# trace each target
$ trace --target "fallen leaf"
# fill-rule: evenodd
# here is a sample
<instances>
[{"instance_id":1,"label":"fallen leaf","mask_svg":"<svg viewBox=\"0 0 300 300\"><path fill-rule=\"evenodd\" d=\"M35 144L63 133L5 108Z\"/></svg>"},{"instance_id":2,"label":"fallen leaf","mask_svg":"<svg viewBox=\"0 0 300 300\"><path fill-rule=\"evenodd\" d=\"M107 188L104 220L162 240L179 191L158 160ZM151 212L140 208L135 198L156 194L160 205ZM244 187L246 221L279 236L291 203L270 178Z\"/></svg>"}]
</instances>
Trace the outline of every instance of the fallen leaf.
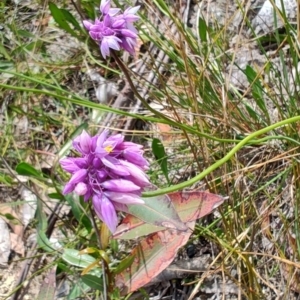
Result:
<instances>
[{"instance_id":1,"label":"fallen leaf","mask_svg":"<svg viewBox=\"0 0 300 300\"><path fill-rule=\"evenodd\" d=\"M295 292L300 293L300 270L292 265L289 265L283 262L281 262L281 269L282 277L284 278L289 289ZM294 256L297 250L297 243L296 239L292 234L288 233L287 236L288 237L287 241L287 245L292 256L293 255Z\"/></svg>"},{"instance_id":2,"label":"fallen leaf","mask_svg":"<svg viewBox=\"0 0 300 300\"><path fill-rule=\"evenodd\" d=\"M20 254L23 258L25 254L25 250L24 243L21 236L15 233L11 232L10 231L10 236L11 250L12 250L19 254Z\"/></svg>"},{"instance_id":3,"label":"fallen leaf","mask_svg":"<svg viewBox=\"0 0 300 300\"><path fill-rule=\"evenodd\" d=\"M136 248L132 252L129 256L134 256L134 260L131 266L116 276L116 286L120 288L121 294L125 295L142 287L148 283L166 268L170 265L176 256L177 252L181 246L185 245L193 231L196 222L190 222L186 225L192 229L184 232L171 229L160 231L150 235L142 240Z\"/></svg>"},{"instance_id":4,"label":"fallen leaf","mask_svg":"<svg viewBox=\"0 0 300 300\"><path fill-rule=\"evenodd\" d=\"M5 221L0 217L0 233L1 231L0 240L0 266L5 267L7 264L11 249L10 238L9 233L9 229Z\"/></svg>"},{"instance_id":5,"label":"fallen leaf","mask_svg":"<svg viewBox=\"0 0 300 300\"><path fill-rule=\"evenodd\" d=\"M157 130L160 134L163 141L166 142L173 142L174 140L174 136L171 131L172 131L172 129L170 125L161 123L157 123L156 126L157 126Z\"/></svg>"},{"instance_id":6,"label":"fallen leaf","mask_svg":"<svg viewBox=\"0 0 300 300\"><path fill-rule=\"evenodd\" d=\"M116 231L113 236L113 238L118 239L124 239L128 240L132 239L136 239L142 236L144 236L163 230L165 230L165 227L160 226L156 226L152 224L148 224L144 222L132 215L128 214L122 221L122 223L118 226Z\"/></svg>"},{"instance_id":7,"label":"fallen leaf","mask_svg":"<svg viewBox=\"0 0 300 300\"><path fill-rule=\"evenodd\" d=\"M223 197L206 192L177 192L169 195L172 202L181 219L186 225L190 229L185 231L179 231L175 229L167 229L152 224L148 224L132 216L128 215L119 227L114 237L122 238L134 235L137 237L141 234L146 234L153 230L159 231L149 235L141 240L136 248L134 248L129 257L134 257L133 264L120 273L116 275L116 284L120 289L123 296L144 286L148 283L170 265L176 256L178 249L186 244L194 228L196 220L210 213L215 208L224 202Z\"/></svg>"},{"instance_id":8,"label":"fallen leaf","mask_svg":"<svg viewBox=\"0 0 300 300\"><path fill-rule=\"evenodd\" d=\"M212 212L212 210L219 206L224 202L224 198L221 196L213 194L208 192L200 191L194 192L179 192L168 194L180 218L184 223L196 220ZM157 226L144 222L137 218L131 215L127 215L122 222L118 227L113 237L119 239L133 239L150 234L159 231L166 229L162 226Z\"/></svg>"},{"instance_id":9,"label":"fallen leaf","mask_svg":"<svg viewBox=\"0 0 300 300\"><path fill-rule=\"evenodd\" d=\"M299 269L295 268L294 266L283 263L281 263L281 272L283 276L281 276L285 279L288 289L289 289L295 292L300 293L300 273Z\"/></svg>"},{"instance_id":10,"label":"fallen leaf","mask_svg":"<svg viewBox=\"0 0 300 300\"><path fill-rule=\"evenodd\" d=\"M50 18L50 16L45 16L47 17L41 18L38 20L34 21L34 26L47 26L49 22Z\"/></svg>"},{"instance_id":11,"label":"fallen leaf","mask_svg":"<svg viewBox=\"0 0 300 300\"><path fill-rule=\"evenodd\" d=\"M145 203L142 205L128 205L128 212L146 223L155 225L156 226L163 226L163 227L175 229L183 231L187 230L186 226L181 220L173 204L168 195L158 195L160 196L144 198L143 199Z\"/></svg>"},{"instance_id":12,"label":"fallen leaf","mask_svg":"<svg viewBox=\"0 0 300 300\"><path fill-rule=\"evenodd\" d=\"M212 211L223 203L225 199L222 196L202 191L198 191L194 192L177 192L169 194L169 196L179 214L182 221L185 222L196 220L212 212Z\"/></svg>"},{"instance_id":13,"label":"fallen leaf","mask_svg":"<svg viewBox=\"0 0 300 300\"><path fill-rule=\"evenodd\" d=\"M19 220L18 216L9 203L5 203L0 205L0 220L2 217L2 220L6 222L12 230L14 232L8 232L9 239L10 243L10 250L14 250L17 253L23 256L25 251L23 239L24 228L20 221ZM1 231L0 232L5 235L6 234Z\"/></svg>"}]
</instances>

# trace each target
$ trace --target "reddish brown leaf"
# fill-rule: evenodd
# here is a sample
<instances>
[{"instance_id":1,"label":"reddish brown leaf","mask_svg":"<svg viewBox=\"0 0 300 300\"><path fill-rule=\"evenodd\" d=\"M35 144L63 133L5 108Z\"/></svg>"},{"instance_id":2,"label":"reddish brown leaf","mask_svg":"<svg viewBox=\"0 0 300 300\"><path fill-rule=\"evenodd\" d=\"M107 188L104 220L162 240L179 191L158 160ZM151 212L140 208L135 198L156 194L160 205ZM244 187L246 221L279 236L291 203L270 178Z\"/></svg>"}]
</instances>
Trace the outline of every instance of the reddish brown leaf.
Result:
<instances>
[{"instance_id":1,"label":"reddish brown leaf","mask_svg":"<svg viewBox=\"0 0 300 300\"><path fill-rule=\"evenodd\" d=\"M159 231L149 235L143 239L130 255L135 257L134 261L131 266L116 276L116 285L120 288L123 295L136 290L145 285L171 264L179 248L183 246L188 240L194 228L195 220L209 214L215 208L225 201L223 197L205 192L178 192L169 195L176 210L181 219L190 229L186 231L179 231L172 229L163 230L164 228L145 223L134 217L129 215L125 218L119 227L115 237L127 238L129 237L133 238L148 234L152 231Z\"/></svg>"},{"instance_id":2,"label":"reddish brown leaf","mask_svg":"<svg viewBox=\"0 0 300 300\"><path fill-rule=\"evenodd\" d=\"M212 212L212 210L216 208L224 202L224 198L221 196L213 194L208 192L200 191L194 192L177 192L169 194L169 196L173 203L182 221L185 222L196 220Z\"/></svg>"},{"instance_id":3,"label":"reddish brown leaf","mask_svg":"<svg viewBox=\"0 0 300 300\"><path fill-rule=\"evenodd\" d=\"M145 236L152 233L165 229L164 227L154 226L156 225L146 223L143 221L132 215L128 214L127 215L122 221L122 222L117 228L116 232L114 233L113 238L118 239L135 239L142 236Z\"/></svg>"},{"instance_id":4,"label":"reddish brown leaf","mask_svg":"<svg viewBox=\"0 0 300 300\"><path fill-rule=\"evenodd\" d=\"M217 207L224 202L224 198L221 196L206 192L199 191L201 192L179 192L168 194L180 218L184 223L196 220L212 212L213 209ZM127 215L118 228L114 235L114 238L127 239L133 239L153 233L159 231L164 230L164 227L160 226L156 226L151 224L146 223L131 215Z\"/></svg>"},{"instance_id":5,"label":"reddish brown leaf","mask_svg":"<svg viewBox=\"0 0 300 300\"><path fill-rule=\"evenodd\" d=\"M116 285L120 288L122 295L125 295L136 290L150 282L152 278L156 277L161 272L171 264L175 257L179 248L186 244L194 228L195 222L190 222L186 225L191 229L185 232L169 229L152 234L142 240L136 248L134 249L130 255L135 257L131 266L116 276Z\"/></svg>"},{"instance_id":6,"label":"reddish brown leaf","mask_svg":"<svg viewBox=\"0 0 300 300\"><path fill-rule=\"evenodd\" d=\"M169 196L167 194L163 195L160 195L152 197L143 198L144 202L143 206L139 205L128 205L128 213L135 216L141 220L148 224L152 224L156 226L162 226L167 228L176 229L182 231L188 230L186 226L181 220Z\"/></svg>"}]
</instances>

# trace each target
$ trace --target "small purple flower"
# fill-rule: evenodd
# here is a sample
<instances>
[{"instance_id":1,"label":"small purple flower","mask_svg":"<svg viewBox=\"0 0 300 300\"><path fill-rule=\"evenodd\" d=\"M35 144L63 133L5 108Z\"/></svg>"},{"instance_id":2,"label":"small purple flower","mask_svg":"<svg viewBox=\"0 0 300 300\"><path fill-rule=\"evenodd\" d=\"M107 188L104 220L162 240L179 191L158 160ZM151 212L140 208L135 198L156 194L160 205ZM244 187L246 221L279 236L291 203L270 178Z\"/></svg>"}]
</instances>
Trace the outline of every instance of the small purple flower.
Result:
<instances>
[{"instance_id":1,"label":"small purple flower","mask_svg":"<svg viewBox=\"0 0 300 300\"><path fill-rule=\"evenodd\" d=\"M143 146L134 143L124 141L124 136L119 134L108 137L108 131L106 130L100 134L92 137L85 131L73 140L73 147L80 155L80 157L68 157L60 160L60 164L64 170L72 175L70 179L64 188L63 194L74 192L79 196L83 196L85 201L92 199L92 203L96 213L101 220L107 224L112 233L116 230L118 221L117 217L116 210L126 211L128 204L143 204L144 202L140 197L142 190L146 187L151 185L145 172L148 168L149 164L143 156ZM106 10L111 9L106 6Z\"/></svg>"},{"instance_id":2,"label":"small purple flower","mask_svg":"<svg viewBox=\"0 0 300 300\"><path fill-rule=\"evenodd\" d=\"M117 50L123 49L131 54L134 54L137 41L137 31L133 24L135 22L140 19L136 14L140 6L130 7L128 8L122 13L120 9L110 7L110 0L102 0L100 6L100 10L102 14L99 19L97 19L93 22L88 21L84 19L83 23L85 27L89 32L91 38L98 42L102 56L105 58L110 55L110 49Z\"/></svg>"}]
</instances>

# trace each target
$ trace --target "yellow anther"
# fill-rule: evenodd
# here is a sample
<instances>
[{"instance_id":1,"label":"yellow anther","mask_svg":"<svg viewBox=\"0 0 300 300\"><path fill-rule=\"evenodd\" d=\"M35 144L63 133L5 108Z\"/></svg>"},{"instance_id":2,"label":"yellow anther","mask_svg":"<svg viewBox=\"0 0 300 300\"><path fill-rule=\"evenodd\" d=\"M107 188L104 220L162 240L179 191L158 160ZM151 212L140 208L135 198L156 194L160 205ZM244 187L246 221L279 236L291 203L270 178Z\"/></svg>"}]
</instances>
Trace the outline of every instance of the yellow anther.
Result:
<instances>
[{"instance_id":1,"label":"yellow anther","mask_svg":"<svg viewBox=\"0 0 300 300\"><path fill-rule=\"evenodd\" d=\"M113 151L113 147L110 145L108 146L107 146L104 148L107 153L109 153Z\"/></svg>"}]
</instances>

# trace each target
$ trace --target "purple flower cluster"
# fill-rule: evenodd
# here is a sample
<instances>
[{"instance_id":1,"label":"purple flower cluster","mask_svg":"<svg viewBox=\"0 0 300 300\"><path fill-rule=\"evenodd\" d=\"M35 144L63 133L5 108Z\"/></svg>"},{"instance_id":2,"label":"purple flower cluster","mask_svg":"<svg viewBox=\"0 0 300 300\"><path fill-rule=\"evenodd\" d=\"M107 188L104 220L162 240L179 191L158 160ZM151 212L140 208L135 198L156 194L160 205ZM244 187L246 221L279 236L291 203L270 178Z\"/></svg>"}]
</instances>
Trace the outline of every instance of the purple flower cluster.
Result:
<instances>
[{"instance_id":1,"label":"purple flower cluster","mask_svg":"<svg viewBox=\"0 0 300 300\"><path fill-rule=\"evenodd\" d=\"M93 206L98 216L109 228L111 232L115 232L118 222L116 210L127 211L127 204L142 204L144 203L140 196L143 189L150 185L148 178L144 171L148 169L148 163L143 156L142 146L131 142L126 142L121 134L113 135L109 137L106 129L102 134L91 137L85 130L73 141L73 146L79 153L81 157L68 157L60 160L60 164L64 170L72 174L71 178L64 188L63 194L67 194L74 191L77 195L83 196L85 201L92 199Z\"/></svg>"},{"instance_id":2,"label":"purple flower cluster","mask_svg":"<svg viewBox=\"0 0 300 300\"><path fill-rule=\"evenodd\" d=\"M110 54L110 49L119 50L123 49L127 51L131 54L134 54L137 41L137 31L133 24L136 21L140 18L134 14L138 11L140 6L131 7L127 8L122 14L120 9L114 8L110 8L110 0L102 0L101 2L100 9L102 16L94 22L86 21L88 20L83 21L84 26L88 30L91 37L93 39L99 43L101 52L104 58Z\"/></svg>"}]
</instances>

